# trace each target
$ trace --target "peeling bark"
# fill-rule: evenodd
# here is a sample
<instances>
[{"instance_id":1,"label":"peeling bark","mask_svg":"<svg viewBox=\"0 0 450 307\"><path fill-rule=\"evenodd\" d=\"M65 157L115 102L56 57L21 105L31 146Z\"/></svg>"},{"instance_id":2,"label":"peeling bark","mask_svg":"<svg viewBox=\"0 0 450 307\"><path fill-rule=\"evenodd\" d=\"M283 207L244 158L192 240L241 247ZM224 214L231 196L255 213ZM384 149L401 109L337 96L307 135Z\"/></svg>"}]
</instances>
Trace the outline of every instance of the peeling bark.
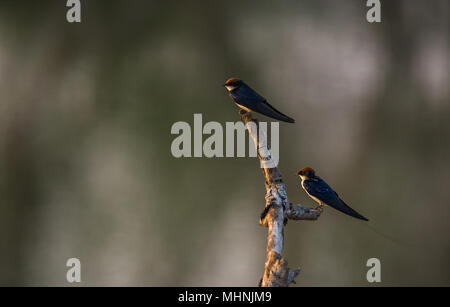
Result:
<instances>
[{"instance_id":1,"label":"peeling bark","mask_svg":"<svg viewBox=\"0 0 450 307\"><path fill-rule=\"evenodd\" d=\"M255 144L265 179L266 194L265 198L266 204L260 220L260 224L268 228L268 232L265 267L263 276L259 285L263 287L287 287L290 283L295 283L294 279L300 273L300 268L292 270L288 268L287 262L282 256L284 240L284 227L288 219L295 220L316 220L321 214L321 209L314 209L289 203L287 191L282 179L281 173L276 164L272 159L270 149L267 143L267 139L266 132L262 129L258 129L259 125L257 120L252 118L250 113L240 109L239 114L244 122Z\"/></svg>"}]
</instances>

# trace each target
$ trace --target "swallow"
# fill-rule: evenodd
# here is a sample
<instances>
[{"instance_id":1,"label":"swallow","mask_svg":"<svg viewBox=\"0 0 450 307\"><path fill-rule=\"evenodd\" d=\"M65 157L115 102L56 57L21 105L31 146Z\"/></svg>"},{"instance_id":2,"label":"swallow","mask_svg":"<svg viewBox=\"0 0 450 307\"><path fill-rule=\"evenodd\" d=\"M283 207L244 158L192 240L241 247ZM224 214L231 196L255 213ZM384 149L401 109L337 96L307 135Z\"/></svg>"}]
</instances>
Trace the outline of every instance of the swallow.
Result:
<instances>
[{"instance_id":1,"label":"swallow","mask_svg":"<svg viewBox=\"0 0 450 307\"><path fill-rule=\"evenodd\" d=\"M323 205L327 205L332 207L346 214L359 219L367 221L369 220L348 206L328 184L323 180L319 177L315 175L315 171L311 167L306 167L299 170L297 174L301 179L301 185L305 192L322 207Z\"/></svg>"},{"instance_id":2,"label":"swallow","mask_svg":"<svg viewBox=\"0 0 450 307\"><path fill-rule=\"evenodd\" d=\"M224 87L229 91L229 95L238 107L247 111L248 112L254 111L275 119L286 122L294 124L295 120L291 118L277 110L269 104L265 98L261 96L255 91L245 83L241 80L237 78L230 78L225 82Z\"/></svg>"}]
</instances>

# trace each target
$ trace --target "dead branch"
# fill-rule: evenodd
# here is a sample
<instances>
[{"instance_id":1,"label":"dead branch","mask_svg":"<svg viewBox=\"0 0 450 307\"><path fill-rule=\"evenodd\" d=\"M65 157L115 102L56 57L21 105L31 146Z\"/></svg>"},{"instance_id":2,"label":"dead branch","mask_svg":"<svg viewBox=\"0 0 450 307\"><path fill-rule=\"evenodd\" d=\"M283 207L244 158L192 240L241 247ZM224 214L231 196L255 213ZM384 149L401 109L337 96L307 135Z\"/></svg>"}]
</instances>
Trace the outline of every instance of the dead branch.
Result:
<instances>
[{"instance_id":1,"label":"dead branch","mask_svg":"<svg viewBox=\"0 0 450 307\"><path fill-rule=\"evenodd\" d=\"M287 287L290 283L295 283L294 278L300 273L300 268L292 270L287 267L287 262L282 256L284 240L284 227L288 219L295 220L316 220L321 214L321 209L314 209L299 205L290 204L288 198L286 188L282 180L281 173L273 159L268 145L266 132L259 128L258 121L252 118L250 113L240 109L239 114L244 122L254 142L265 178L266 195L265 197L266 205L260 220L261 225L268 227L268 234L265 267L263 276L260 282L260 286L265 287Z\"/></svg>"}]
</instances>

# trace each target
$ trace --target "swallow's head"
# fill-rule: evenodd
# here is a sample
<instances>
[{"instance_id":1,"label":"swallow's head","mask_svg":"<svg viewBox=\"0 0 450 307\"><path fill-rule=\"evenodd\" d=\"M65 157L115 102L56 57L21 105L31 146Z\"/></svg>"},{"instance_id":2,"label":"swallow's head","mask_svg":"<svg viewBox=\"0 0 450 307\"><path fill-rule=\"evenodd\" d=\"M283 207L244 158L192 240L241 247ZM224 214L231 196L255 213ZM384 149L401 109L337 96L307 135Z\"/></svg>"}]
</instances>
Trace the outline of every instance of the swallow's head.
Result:
<instances>
[{"instance_id":1,"label":"swallow's head","mask_svg":"<svg viewBox=\"0 0 450 307\"><path fill-rule=\"evenodd\" d=\"M243 83L243 81L237 78L230 78L225 82L224 87L226 87L229 92L233 91L234 90L239 88Z\"/></svg>"},{"instance_id":2,"label":"swallow's head","mask_svg":"<svg viewBox=\"0 0 450 307\"><path fill-rule=\"evenodd\" d=\"M298 176L303 180L310 178L313 178L315 176L315 172L312 168L308 167L303 167L305 168L300 169L297 173Z\"/></svg>"}]
</instances>

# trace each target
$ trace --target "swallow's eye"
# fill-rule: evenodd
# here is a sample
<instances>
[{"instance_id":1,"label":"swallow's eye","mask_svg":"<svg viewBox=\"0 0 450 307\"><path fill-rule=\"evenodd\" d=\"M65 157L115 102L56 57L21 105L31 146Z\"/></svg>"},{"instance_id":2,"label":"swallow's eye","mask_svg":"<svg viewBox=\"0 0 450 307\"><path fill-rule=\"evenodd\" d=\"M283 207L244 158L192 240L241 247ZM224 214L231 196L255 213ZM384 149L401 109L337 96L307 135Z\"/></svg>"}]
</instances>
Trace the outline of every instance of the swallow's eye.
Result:
<instances>
[{"instance_id":1,"label":"swallow's eye","mask_svg":"<svg viewBox=\"0 0 450 307\"><path fill-rule=\"evenodd\" d=\"M229 81L226 85L236 87L240 85L241 83L241 81L239 80L231 80L233 81Z\"/></svg>"}]
</instances>

